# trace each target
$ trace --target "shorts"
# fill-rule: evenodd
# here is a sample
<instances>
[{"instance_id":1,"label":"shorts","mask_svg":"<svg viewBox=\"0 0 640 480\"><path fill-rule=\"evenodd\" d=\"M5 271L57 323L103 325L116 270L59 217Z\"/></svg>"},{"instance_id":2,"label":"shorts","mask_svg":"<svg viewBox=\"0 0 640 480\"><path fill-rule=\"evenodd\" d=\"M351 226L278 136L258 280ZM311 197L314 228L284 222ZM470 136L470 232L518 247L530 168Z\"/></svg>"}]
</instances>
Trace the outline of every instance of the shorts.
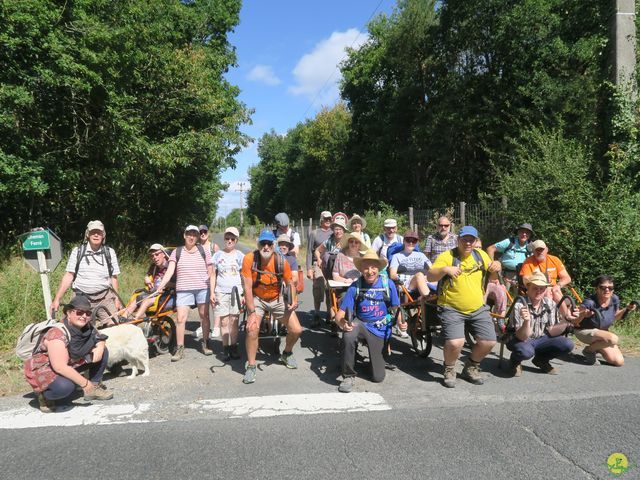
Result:
<instances>
[{"instance_id":1,"label":"shorts","mask_svg":"<svg viewBox=\"0 0 640 480\"><path fill-rule=\"evenodd\" d=\"M263 318L267 310L271 315L273 320L280 321L282 320L285 314L285 307L284 302L280 299L276 299L271 301L267 301L263 300L258 297L254 297L254 304L256 312L259 318Z\"/></svg>"},{"instance_id":2,"label":"shorts","mask_svg":"<svg viewBox=\"0 0 640 480\"><path fill-rule=\"evenodd\" d=\"M209 303L209 288L200 289L180 291L176 292L176 307L187 306L191 307L196 305L200 305Z\"/></svg>"},{"instance_id":3,"label":"shorts","mask_svg":"<svg viewBox=\"0 0 640 480\"><path fill-rule=\"evenodd\" d=\"M224 293L220 292L215 294L216 300L216 304L214 308L215 314L221 317L224 317L230 315L240 315L240 306L235 296L230 293Z\"/></svg>"},{"instance_id":4,"label":"shorts","mask_svg":"<svg viewBox=\"0 0 640 480\"><path fill-rule=\"evenodd\" d=\"M467 325L475 338L485 340L496 341L496 335L494 323L489 313L489 307L484 305L475 311L467 314L464 314L450 307L442 306L438 306L438 314L441 320L444 339L449 340L460 339L465 337L465 325Z\"/></svg>"},{"instance_id":5,"label":"shorts","mask_svg":"<svg viewBox=\"0 0 640 480\"><path fill-rule=\"evenodd\" d=\"M590 344L594 342L596 334L600 331L598 330L600 329L593 328L589 329L578 329L574 330L574 334L577 339L581 342L586 344Z\"/></svg>"},{"instance_id":6,"label":"shorts","mask_svg":"<svg viewBox=\"0 0 640 480\"><path fill-rule=\"evenodd\" d=\"M73 290L74 294L74 297L79 294L85 296L90 302L92 310L96 309L98 307L103 307L97 313L94 325L97 329L114 323L117 316L115 316L117 295L111 288L99 292L92 294L85 293L78 290Z\"/></svg>"}]
</instances>

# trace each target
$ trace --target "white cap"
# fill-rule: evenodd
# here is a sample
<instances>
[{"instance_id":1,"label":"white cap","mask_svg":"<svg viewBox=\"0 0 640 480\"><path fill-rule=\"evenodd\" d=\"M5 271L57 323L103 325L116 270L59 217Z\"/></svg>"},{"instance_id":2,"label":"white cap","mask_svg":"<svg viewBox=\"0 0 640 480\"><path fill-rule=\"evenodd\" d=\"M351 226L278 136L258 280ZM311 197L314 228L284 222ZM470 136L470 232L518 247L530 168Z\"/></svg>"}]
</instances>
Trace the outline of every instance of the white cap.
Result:
<instances>
[{"instance_id":1,"label":"white cap","mask_svg":"<svg viewBox=\"0 0 640 480\"><path fill-rule=\"evenodd\" d=\"M185 228L184 232L185 234L190 231L195 231L198 235L199 233L199 229L197 226L193 225L189 225Z\"/></svg>"},{"instance_id":2,"label":"white cap","mask_svg":"<svg viewBox=\"0 0 640 480\"><path fill-rule=\"evenodd\" d=\"M386 227L397 227L397 222L396 220L392 218L387 218L389 219L385 219L383 226Z\"/></svg>"},{"instance_id":3,"label":"white cap","mask_svg":"<svg viewBox=\"0 0 640 480\"><path fill-rule=\"evenodd\" d=\"M239 238L240 235L238 229L235 227L229 227L225 230L225 234L229 233L233 235L237 238Z\"/></svg>"}]
</instances>

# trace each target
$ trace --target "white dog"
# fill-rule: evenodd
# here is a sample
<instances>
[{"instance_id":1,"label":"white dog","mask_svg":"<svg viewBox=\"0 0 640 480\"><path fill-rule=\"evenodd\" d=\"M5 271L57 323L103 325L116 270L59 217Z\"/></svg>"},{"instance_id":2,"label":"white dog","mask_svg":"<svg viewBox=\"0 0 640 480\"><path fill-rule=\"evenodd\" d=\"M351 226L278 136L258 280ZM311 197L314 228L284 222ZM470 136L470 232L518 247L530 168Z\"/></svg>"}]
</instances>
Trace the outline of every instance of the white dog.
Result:
<instances>
[{"instance_id":1,"label":"white dog","mask_svg":"<svg viewBox=\"0 0 640 480\"><path fill-rule=\"evenodd\" d=\"M100 332L108 336L106 343L109 355L108 364L109 370L115 364L125 360L127 361L132 370L131 374L128 378L134 378L138 373L139 368L145 371L141 376L147 376L150 374L149 363L149 350L148 343L141 329L135 325L129 324L124 324L102 329Z\"/></svg>"}]
</instances>

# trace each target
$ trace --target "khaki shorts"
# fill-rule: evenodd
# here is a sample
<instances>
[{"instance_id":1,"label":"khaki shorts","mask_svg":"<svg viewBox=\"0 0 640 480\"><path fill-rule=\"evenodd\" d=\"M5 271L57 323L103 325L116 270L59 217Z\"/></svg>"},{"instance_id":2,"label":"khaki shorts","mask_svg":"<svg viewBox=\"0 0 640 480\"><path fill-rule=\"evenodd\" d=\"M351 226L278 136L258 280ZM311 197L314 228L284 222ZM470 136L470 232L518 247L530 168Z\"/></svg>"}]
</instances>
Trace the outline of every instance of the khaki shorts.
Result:
<instances>
[{"instance_id":1,"label":"khaki shorts","mask_svg":"<svg viewBox=\"0 0 640 480\"><path fill-rule=\"evenodd\" d=\"M229 293L216 293L216 304L214 310L216 316L224 317L230 315L240 315L240 305L238 305L237 298L232 298L236 296ZM231 304L233 299L233 305Z\"/></svg>"},{"instance_id":2,"label":"khaki shorts","mask_svg":"<svg viewBox=\"0 0 640 480\"><path fill-rule=\"evenodd\" d=\"M574 330L574 334L577 339L583 343L588 344L594 343L596 335L599 331L599 329L591 328L593 329L578 329Z\"/></svg>"},{"instance_id":3,"label":"khaki shorts","mask_svg":"<svg viewBox=\"0 0 640 480\"><path fill-rule=\"evenodd\" d=\"M273 320L280 321L282 320L285 314L285 307L284 303L282 299L278 299L271 301L265 301L257 297L254 297L254 304L256 312L259 318L263 318L267 310L271 315Z\"/></svg>"}]
</instances>

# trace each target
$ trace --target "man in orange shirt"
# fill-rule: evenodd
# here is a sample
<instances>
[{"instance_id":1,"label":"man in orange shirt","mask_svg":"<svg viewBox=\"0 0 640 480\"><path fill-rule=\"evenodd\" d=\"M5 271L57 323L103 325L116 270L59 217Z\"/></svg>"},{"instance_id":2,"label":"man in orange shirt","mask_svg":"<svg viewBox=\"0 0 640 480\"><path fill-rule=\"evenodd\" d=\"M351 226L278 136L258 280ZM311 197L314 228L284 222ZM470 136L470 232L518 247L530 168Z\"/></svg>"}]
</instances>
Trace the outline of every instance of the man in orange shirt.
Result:
<instances>
[{"instance_id":1,"label":"man in orange shirt","mask_svg":"<svg viewBox=\"0 0 640 480\"><path fill-rule=\"evenodd\" d=\"M244 288L246 307L249 315L247 320L245 345L247 356L246 372L242 382L246 384L255 382L256 370L256 357L258 346L258 338L261 322L266 312L270 312L272 321L281 321L287 330L285 348L278 360L288 368L293 369L297 368L297 363L292 354L292 350L300 335L302 330L296 316L291 314L297 307L297 301L291 269L288 262L283 258L281 254L274 251L275 236L271 230L263 230L258 239L258 249L244 256L241 272ZM281 295L281 289L284 282L291 293L291 298L287 299Z\"/></svg>"},{"instance_id":2,"label":"man in orange shirt","mask_svg":"<svg viewBox=\"0 0 640 480\"><path fill-rule=\"evenodd\" d=\"M531 245L533 255L527 258L523 264L520 273L525 280L535 272L540 272L545 275L547 281L551 284L551 288L547 289L546 295L553 298L556 303L560 301L563 295L561 288L572 282L571 278L562 262L558 257L548 254L548 249L544 241L540 240L536 240Z\"/></svg>"}]
</instances>

